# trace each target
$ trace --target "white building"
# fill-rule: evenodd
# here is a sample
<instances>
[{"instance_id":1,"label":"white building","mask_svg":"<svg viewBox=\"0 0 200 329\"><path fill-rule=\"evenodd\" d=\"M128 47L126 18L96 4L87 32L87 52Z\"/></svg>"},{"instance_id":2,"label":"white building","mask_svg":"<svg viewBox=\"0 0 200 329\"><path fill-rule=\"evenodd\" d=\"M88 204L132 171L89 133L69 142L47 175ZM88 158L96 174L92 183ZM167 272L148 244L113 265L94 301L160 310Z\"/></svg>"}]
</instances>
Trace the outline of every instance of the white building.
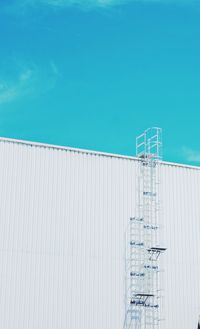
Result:
<instances>
[{"instance_id":1,"label":"white building","mask_svg":"<svg viewBox=\"0 0 200 329\"><path fill-rule=\"evenodd\" d=\"M5 329L123 329L124 315L124 231L130 217L135 215L136 168L137 160L134 158L20 141L0 138L0 281L0 328ZM165 244L168 250L163 257L165 272L164 286L165 290L165 320L161 325L161 329L196 329L200 308L200 168L163 162L161 166L161 184L162 216Z\"/></svg>"}]
</instances>

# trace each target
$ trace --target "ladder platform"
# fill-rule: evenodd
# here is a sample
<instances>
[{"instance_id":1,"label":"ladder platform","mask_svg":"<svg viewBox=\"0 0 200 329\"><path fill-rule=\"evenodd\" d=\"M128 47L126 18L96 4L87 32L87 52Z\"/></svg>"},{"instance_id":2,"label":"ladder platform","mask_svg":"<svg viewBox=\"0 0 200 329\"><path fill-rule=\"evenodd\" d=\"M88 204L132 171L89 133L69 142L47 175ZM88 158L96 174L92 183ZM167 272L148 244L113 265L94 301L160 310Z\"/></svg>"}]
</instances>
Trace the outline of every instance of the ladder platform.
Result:
<instances>
[{"instance_id":1,"label":"ladder platform","mask_svg":"<svg viewBox=\"0 0 200 329\"><path fill-rule=\"evenodd\" d=\"M154 295L153 294L145 293L139 293L134 295L136 296L134 297L154 297Z\"/></svg>"},{"instance_id":2,"label":"ladder platform","mask_svg":"<svg viewBox=\"0 0 200 329\"><path fill-rule=\"evenodd\" d=\"M145 307L154 308L159 308L159 305L157 304L145 304Z\"/></svg>"},{"instance_id":3,"label":"ladder platform","mask_svg":"<svg viewBox=\"0 0 200 329\"><path fill-rule=\"evenodd\" d=\"M145 275L145 273L143 272L135 272L131 271L130 274L130 276L135 277L144 277Z\"/></svg>"},{"instance_id":4,"label":"ladder platform","mask_svg":"<svg viewBox=\"0 0 200 329\"><path fill-rule=\"evenodd\" d=\"M130 244L131 246L142 247L144 246L144 243L142 242L130 241Z\"/></svg>"},{"instance_id":5,"label":"ladder platform","mask_svg":"<svg viewBox=\"0 0 200 329\"><path fill-rule=\"evenodd\" d=\"M156 193L154 192L148 191L144 191L143 194L145 196L150 196L155 197L156 195Z\"/></svg>"},{"instance_id":6,"label":"ladder platform","mask_svg":"<svg viewBox=\"0 0 200 329\"><path fill-rule=\"evenodd\" d=\"M144 227L144 229L148 229L157 230L159 227L157 225L145 224Z\"/></svg>"},{"instance_id":7,"label":"ladder platform","mask_svg":"<svg viewBox=\"0 0 200 329\"><path fill-rule=\"evenodd\" d=\"M160 253L163 252L167 250L167 248L159 247L153 247L148 249L147 248L148 252Z\"/></svg>"},{"instance_id":8,"label":"ladder platform","mask_svg":"<svg viewBox=\"0 0 200 329\"><path fill-rule=\"evenodd\" d=\"M167 250L167 248L159 247L153 247L146 250L148 251L150 255L149 260L153 261L157 261L161 253L162 253Z\"/></svg>"},{"instance_id":9,"label":"ladder platform","mask_svg":"<svg viewBox=\"0 0 200 329\"><path fill-rule=\"evenodd\" d=\"M130 217L130 221L135 221L142 222L145 220L141 217Z\"/></svg>"},{"instance_id":10,"label":"ladder platform","mask_svg":"<svg viewBox=\"0 0 200 329\"><path fill-rule=\"evenodd\" d=\"M139 153L137 157L140 159L150 159L159 158L159 155L156 153L141 153L140 155ZM138 145L138 147L142 146L144 143L142 143Z\"/></svg>"},{"instance_id":11,"label":"ladder platform","mask_svg":"<svg viewBox=\"0 0 200 329\"><path fill-rule=\"evenodd\" d=\"M151 304L147 303L148 299L152 297L154 297L154 295L153 294L145 293L137 293L139 294L135 294L131 299L130 304L132 305L139 306L150 307Z\"/></svg>"},{"instance_id":12,"label":"ladder platform","mask_svg":"<svg viewBox=\"0 0 200 329\"><path fill-rule=\"evenodd\" d=\"M144 268L150 270L148 269L153 270L158 270L159 268L157 265L153 266L154 265L150 266L152 265L144 265Z\"/></svg>"}]
</instances>

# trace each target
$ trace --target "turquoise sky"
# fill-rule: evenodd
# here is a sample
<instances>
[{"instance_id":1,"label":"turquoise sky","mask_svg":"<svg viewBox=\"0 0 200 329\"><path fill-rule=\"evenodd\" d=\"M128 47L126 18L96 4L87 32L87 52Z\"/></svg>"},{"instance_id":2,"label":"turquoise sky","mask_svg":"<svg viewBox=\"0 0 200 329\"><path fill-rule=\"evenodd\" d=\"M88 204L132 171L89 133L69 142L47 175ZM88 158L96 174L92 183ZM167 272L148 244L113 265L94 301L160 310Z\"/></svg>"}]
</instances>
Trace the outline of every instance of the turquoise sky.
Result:
<instances>
[{"instance_id":1,"label":"turquoise sky","mask_svg":"<svg viewBox=\"0 0 200 329\"><path fill-rule=\"evenodd\" d=\"M200 165L200 6L199 1L187 0L145 0L120 1L112 0L0 0L0 136L8 137L130 155L135 155L135 137L148 126L159 126L163 128L164 142L164 160Z\"/></svg>"}]
</instances>

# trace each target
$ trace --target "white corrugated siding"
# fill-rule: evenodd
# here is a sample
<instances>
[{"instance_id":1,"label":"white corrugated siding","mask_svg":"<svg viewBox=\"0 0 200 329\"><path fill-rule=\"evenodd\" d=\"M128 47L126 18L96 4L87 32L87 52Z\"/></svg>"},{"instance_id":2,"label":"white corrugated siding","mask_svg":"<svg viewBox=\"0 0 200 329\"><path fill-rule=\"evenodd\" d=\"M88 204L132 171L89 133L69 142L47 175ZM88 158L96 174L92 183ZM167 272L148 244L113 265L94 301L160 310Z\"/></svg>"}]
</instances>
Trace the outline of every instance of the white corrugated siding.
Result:
<instances>
[{"instance_id":1,"label":"white corrugated siding","mask_svg":"<svg viewBox=\"0 0 200 329\"><path fill-rule=\"evenodd\" d=\"M16 143L12 141L0 140L0 147L0 328L9 329L122 329L124 316L124 232L130 216L135 214L136 161L132 159L115 157L70 150ZM168 249L164 257L165 265L165 320L162 324L162 329L182 329L195 328L200 310L200 262L199 258L200 248L200 171L196 169L162 164L162 202L165 243Z\"/></svg>"}]
</instances>

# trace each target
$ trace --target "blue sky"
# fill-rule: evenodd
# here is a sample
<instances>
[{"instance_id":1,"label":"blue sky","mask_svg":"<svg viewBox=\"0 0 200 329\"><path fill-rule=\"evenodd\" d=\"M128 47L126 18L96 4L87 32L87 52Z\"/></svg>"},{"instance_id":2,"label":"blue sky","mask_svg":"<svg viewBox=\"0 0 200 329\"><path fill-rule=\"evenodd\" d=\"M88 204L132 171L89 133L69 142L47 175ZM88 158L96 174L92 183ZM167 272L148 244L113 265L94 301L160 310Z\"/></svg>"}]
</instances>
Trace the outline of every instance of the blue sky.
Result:
<instances>
[{"instance_id":1,"label":"blue sky","mask_svg":"<svg viewBox=\"0 0 200 329\"><path fill-rule=\"evenodd\" d=\"M164 160L199 165L200 161L199 125L200 121L200 6L199 1L187 0L128 0L3 0L0 7L0 136L28 140L130 155L135 155L135 137L148 126L158 126L163 128L164 142Z\"/></svg>"}]
</instances>

